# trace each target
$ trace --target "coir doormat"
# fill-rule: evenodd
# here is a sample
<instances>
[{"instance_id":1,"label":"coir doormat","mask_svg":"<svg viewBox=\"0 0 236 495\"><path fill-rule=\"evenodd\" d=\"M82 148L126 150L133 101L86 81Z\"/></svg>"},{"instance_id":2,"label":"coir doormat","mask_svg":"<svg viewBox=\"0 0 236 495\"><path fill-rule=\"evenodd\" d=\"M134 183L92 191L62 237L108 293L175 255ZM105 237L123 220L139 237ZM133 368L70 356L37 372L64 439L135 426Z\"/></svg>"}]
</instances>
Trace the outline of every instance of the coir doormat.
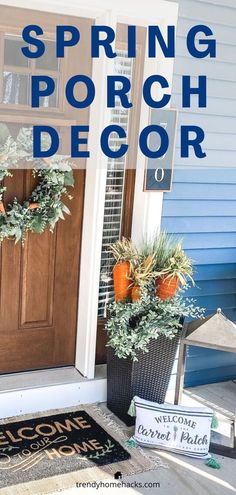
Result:
<instances>
[{"instance_id":1,"label":"coir doormat","mask_svg":"<svg viewBox=\"0 0 236 495\"><path fill-rule=\"evenodd\" d=\"M6 487L12 487L16 495L32 493L43 494L51 491L70 487L81 481L105 479L119 471L126 475L155 468L157 463L150 460L140 450L128 448L125 443L125 436L120 427L97 407L93 406L89 406L82 408L73 408L69 410L55 411L51 414L37 415L33 417L16 418L0 422L0 494L10 493Z\"/></svg>"}]
</instances>

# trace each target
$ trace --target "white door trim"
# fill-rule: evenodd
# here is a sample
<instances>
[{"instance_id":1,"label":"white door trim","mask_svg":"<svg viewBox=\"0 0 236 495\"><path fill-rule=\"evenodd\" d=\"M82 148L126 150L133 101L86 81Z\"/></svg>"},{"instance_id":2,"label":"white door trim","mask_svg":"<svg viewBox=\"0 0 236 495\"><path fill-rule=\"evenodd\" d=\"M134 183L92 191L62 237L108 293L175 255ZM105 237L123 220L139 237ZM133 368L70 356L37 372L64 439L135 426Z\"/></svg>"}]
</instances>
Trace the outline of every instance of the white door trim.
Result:
<instances>
[{"instance_id":1,"label":"white door trim","mask_svg":"<svg viewBox=\"0 0 236 495\"><path fill-rule=\"evenodd\" d=\"M93 74L96 87L101 96L90 110L90 128L89 147L92 155L87 161L83 230L80 272L80 283L77 337L76 366L83 376L90 378L94 378L97 326L98 288L100 269L100 258L102 238L103 215L107 161L97 148L99 131L107 124L109 113L105 107L105 98L101 75L104 77L109 70L110 60L100 59L94 63ZM92 18L98 23L111 24L115 26L118 21L146 26L156 24L163 26L170 24L177 25L178 3L161 0L148 0L137 4L137 0L119 0L116 5L109 0L31 0L30 4L25 0L1 0L1 5L33 9L60 14L64 14ZM162 194L143 193L143 181L144 159L139 153L138 160L138 167L135 191L135 199L133 217L133 237L139 240L141 233L149 233L160 225ZM158 65L160 71L168 80L171 86L173 68L173 59L164 59L160 54ZM148 113L143 102L142 106L141 127L148 124ZM151 68L148 61L145 69L147 74Z\"/></svg>"},{"instance_id":2,"label":"white door trim","mask_svg":"<svg viewBox=\"0 0 236 495\"><path fill-rule=\"evenodd\" d=\"M83 375L89 378L94 378L96 343L97 321L101 254L103 222L107 168L108 162L106 158L99 147L101 130L110 123L110 109L106 109L106 94L104 82L108 74L113 72L113 60L105 57L93 60L93 71L92 79L95 84L97 97L90 109L90 115L88 147L90 151L90 157L87 161L86 166L86 178L82 236L80 272L78 312L77 337L76 350L76 367ZM115 30L116 22L111 12L107 12L95 20L96 24L112 25Z\"/></svg>"}]
</instances>

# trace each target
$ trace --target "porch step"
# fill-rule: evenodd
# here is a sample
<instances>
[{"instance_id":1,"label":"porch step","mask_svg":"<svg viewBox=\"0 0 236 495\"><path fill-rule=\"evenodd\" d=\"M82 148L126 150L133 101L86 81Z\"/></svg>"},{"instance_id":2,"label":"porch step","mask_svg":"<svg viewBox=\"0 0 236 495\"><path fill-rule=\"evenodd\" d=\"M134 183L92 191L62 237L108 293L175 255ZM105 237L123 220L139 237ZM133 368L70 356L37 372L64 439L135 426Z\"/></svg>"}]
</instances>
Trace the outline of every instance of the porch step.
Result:
<instances>
[{"instance_id":1,"label":"porch step","mask_svg":"<svg viewBox=\"0 0 236 495\"><path fill-rule=\"evenodd\" d=\"M95 375L94 379L87 379L80 374L74 367L66 367L54 369L11 374L0 376L0 419L29 413L42 412L47 410L98 402L106 402L106 365L97 365L95 371Z\"/></svg>"}]
</instances>

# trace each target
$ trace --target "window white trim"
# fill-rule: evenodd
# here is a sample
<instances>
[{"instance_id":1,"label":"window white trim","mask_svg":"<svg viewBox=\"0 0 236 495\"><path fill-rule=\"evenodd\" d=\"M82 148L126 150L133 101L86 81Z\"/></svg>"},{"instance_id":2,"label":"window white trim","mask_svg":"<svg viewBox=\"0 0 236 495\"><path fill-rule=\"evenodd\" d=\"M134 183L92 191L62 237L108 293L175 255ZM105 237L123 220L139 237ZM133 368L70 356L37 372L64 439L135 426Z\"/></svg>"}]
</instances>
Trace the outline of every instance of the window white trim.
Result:
<instances>
[{"instance_id":1,"label":"window white trim","mask_svg":"<svg viewBox=\"0 0 236 495\"><path fill-rule=\"evenodd\" d=\"M111 12L121 19L125 22L130 22L142 25L159 23L160 13L162 18L170 17L177 18L178 10L178 4L179 3L165 0L147 0L142 3L140 2L137 10L137 0L119 0L116 4L110 0L48 0L31 0L30 4L25 0L1 0L1 5L32 9L60 14L72 15L90 18L96 18L107 12ZM157 17L155 21L154 20L153 12L157 13Z\"/></svg>"},{"instance_id":2,"label":"window white trim","mask_svg":"<svg viewBox=\"0 0 236 495\"><path fill-rule=\"evenodd\" d=\"M94 378L97 323L98 295L104 202L105 194L106 166L101 167L101 163L106 164L106 160L97 149L99 131L109 122L109 114L106 108L104 90L102 83L101 72L104 77L109 71L110 60L94 61L93 74L95 84L100 97L96 103L92 106L90 114L90 131L89 146L92 155L87 164L82 244L81 259L77 340L76 363L77 368L85 377ZM24 0L2 0L1 5L11 6L34 9L41 11L92 18L99 24L107 24L115 26L118 21L141 25L156 24L160 25L177 24L178 4L162 0L147 0L137 5L137 0L119 0L116 5L109 0L31 0L30 4ZM138 239L141 233L150 232L153 227L153 219L155 219L155 226L159 226L161 214L162 195L158 194L152 196L148 193L142 193L143 182L144 159L139 154L133 218L133 236ZM173 59L159 59L161 73L171 82L173 70ZM141 127L148 125L147 108L142 104ZM151 69L146 66L147 72Z\"/></svg>"}]
</instances>

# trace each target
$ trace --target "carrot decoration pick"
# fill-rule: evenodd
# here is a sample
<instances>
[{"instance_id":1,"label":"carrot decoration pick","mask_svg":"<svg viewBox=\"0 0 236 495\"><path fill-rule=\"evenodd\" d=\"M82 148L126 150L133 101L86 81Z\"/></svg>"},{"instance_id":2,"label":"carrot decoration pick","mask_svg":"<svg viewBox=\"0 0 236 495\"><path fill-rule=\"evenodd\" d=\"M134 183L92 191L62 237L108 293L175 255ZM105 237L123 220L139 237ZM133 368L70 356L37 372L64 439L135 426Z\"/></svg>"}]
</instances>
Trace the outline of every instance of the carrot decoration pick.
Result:
<instances>
[{"instance_id":1,"label":"carrot decoration pick","mask_svg":"<svg viewBox=\"0 0 236 495\"><path fill-rule=\"evenodd\" d=\"M2 201L0 201L0 212L1 214L5 214L6 213L4 205Z\"/></svg>"},{"instance_id":2,"label":"carrot decoration pick","mask_svg":"<svg viewBox=\"0 0 236 495\"><path fill-rule=\"evenodd\" d=\"M32 203L29 205L29 209L32 210L37 209L39 207L39 203Z\"/></svg>"}]
</instances>

